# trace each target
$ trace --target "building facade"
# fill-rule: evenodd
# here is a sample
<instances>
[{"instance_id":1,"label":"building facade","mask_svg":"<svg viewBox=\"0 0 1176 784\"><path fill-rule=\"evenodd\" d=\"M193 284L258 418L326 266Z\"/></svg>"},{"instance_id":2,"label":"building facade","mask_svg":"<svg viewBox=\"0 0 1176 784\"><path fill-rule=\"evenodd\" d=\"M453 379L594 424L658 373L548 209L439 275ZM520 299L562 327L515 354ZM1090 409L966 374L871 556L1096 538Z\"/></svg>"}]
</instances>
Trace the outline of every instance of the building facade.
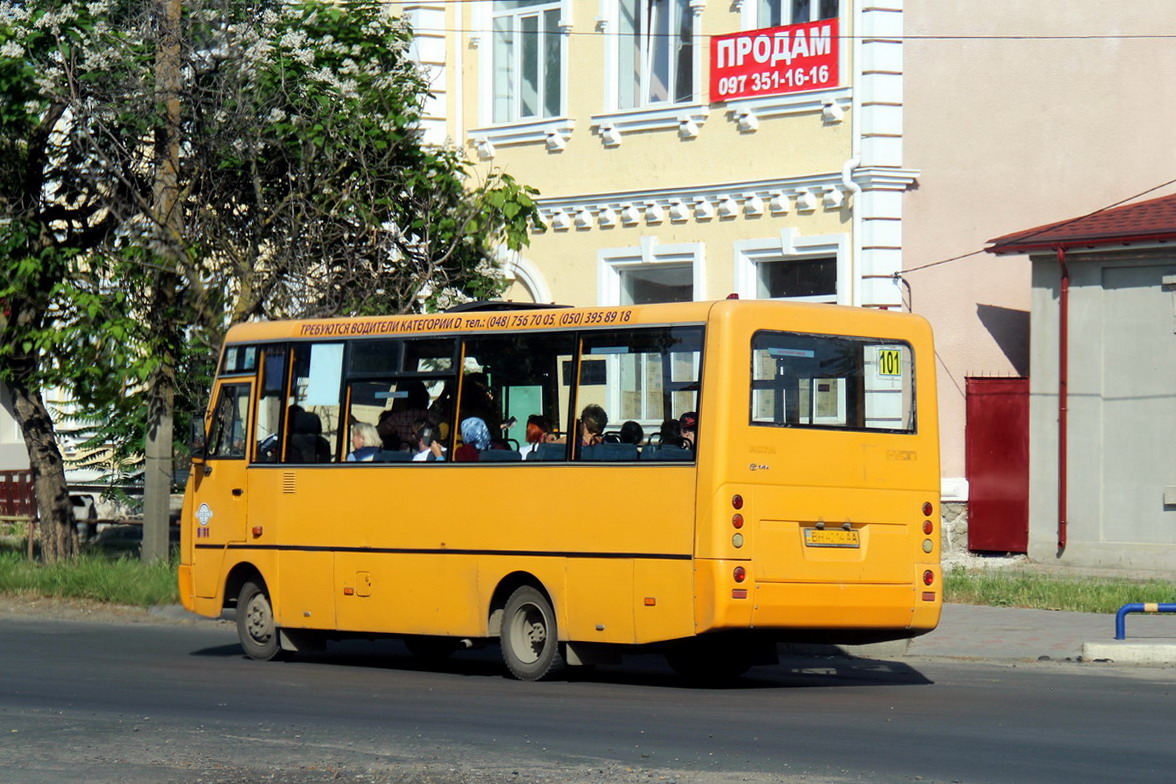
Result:
<instances>
[{"instance_id":1,"label":"building facade","mask_svg":"<svg viewBox=\"0 0 1176 784\"><path fill-rule=\"evenodd\" d=\"M994 239L992 253L1029 253L1032 264L1029 499L1030 503L1029 556L1035 560L1057 560L1074 565L1170 571L1176 564L1176 366L1176 195L1135 203Z\"/></svg>"},{"instance_id":2,"label":"building facade","mask_svg":"<svg viewBox=\"0 0 1176 784\"><path fill-rule=\"evenodd\" d=\"M1173 16L1170 3L1124 3L1111 14L1100 0L1072 0L1060 6L1011 0L905 0L904 143L906 164L919 172L918 185L907 192L903 209L903 262L908 306L931 321L937 341L945 500L967 501L969 494L965 465L966 379L970 376L1034 376L1038 357L1030 353L1031 264L1027 255L994 257L981 251L989 238L1098 210L1176 179L1176 146L1171 143L1176 119L1176 93L1161 87L1176 81L1176 58L1171 56L1171 40L1157 34L1171 32ZM1147 197L1176 192L1170 183Z\"/></svg>"},{"instance_id":3,"label":"building facade","mask_svg":"<svg viewBox=\"0 0 1176 784\"><path fill-rule=\"evenodd\" d=\"M534 232L530 247L503 262L512 283L507 298L585 306L740 297L774 297L872 307L900 308L902 195L916 175L903 166L902 0L865 3L848 0L745 0L733 4L685 0L476 0L464 3L406 4L403 9L417 33L415 55L431 72L434 94L425 128L430 140L458 144L486 172L499 169L538 189L545 229Z\"/></svg>"}]
</instances>

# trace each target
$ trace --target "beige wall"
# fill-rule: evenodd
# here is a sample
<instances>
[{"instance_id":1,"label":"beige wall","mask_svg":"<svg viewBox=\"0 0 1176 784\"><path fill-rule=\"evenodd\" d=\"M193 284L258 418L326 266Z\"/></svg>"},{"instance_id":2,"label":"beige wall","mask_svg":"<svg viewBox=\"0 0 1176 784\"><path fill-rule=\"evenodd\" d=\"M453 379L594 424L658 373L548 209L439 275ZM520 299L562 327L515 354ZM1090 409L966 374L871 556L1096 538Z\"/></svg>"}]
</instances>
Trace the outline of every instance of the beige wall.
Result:
<instances>
[{"instance_id":1,"label":"beige wall","mask_svg":"<svg viewBox=\"0 0 1176 784\"><path fill-rule=\"evenodd\" d=\"M1008 0L905 0L905 165L920 172L917 186L904 199L904 261L916 311L930 318L935 328L939 357L944 477L964 477L964 376L1027 373L1030 270L1027 258L980 255L923 270L913 268L982 249L989 238L1094 211L1176 177L1176 91L1176 63L1170 40L1123 39L1061 40L981 40L984 35L1107 36L1171 32L1175 9L1170 2L1075 0L1060 5ZM1158 197L1174 191L1169 187L1149 194Z\"/></svg>"},{"instance_id":2,"label":"beige wall","mask_svg":"<svg viewBox=\"0 0 1176 784\"><path fill-rule=\"evenodd\" d=\"M539 190L549 229L534 236L522 255L527 274L517 277L506 296L525 301L536 292L534 282L555 301L581 306L603 301L600 285L601 254L655 240L656 245L695 245L703 268L696 299L722 298L737 289L735 270L736 242L752 240L805 243L811 237L839 237L846 257L843 302L860 297L851 262L852 196L841 180L841 170L854 151L851 93L853 45L841 44L841 88L797 95L790 110L765 113L753 130L741 126L730 106L721 103L661 104L654 108L691 117L697 132L680 127L674 117L655 130L628 129L620 116L620 143L606 143L601 127L623 113L608 113L607 100L608 29L597 22L603 7L600 0L568 0L564 15L573 22L567 39L566 117L534 123L541 128L514 136L489 123L485 108L492 44L487 25L489 2L439 5L447 29L464 31L445 41L446 75L441 80L449 134L479 166L479 176L498 169ZM743 30L741 13L728 3L707 2L698 18L700 57L694 85L701 102L708 92L709 35ZM543 128L558 129L558 150L545 142ZM655 201L663 215L653 220L647 207ZM786 210L771 203L772 193L781 194ZM762 210L748 204L753 196L765 202ZM678 216L669 215L675 200L682 204Z\"/></svg>"}]
</instances>

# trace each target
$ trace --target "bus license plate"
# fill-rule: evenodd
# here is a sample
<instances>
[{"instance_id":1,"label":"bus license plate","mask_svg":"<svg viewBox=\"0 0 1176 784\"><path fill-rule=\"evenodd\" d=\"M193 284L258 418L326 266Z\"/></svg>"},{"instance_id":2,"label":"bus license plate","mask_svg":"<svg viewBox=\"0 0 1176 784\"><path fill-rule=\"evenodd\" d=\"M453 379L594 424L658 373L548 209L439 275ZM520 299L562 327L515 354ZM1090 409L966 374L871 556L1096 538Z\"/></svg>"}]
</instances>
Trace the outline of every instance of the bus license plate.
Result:
<instances>
[{"instance_id":1,"label":"bus license plate","mask_svg":"<svg viewBox=\"0 0 1176 784\"><path fill-rule=\"evenodd\" d=\"M855 530L833 529L822 529L804 528L805 545L809 547L825 547L860 548L859 532Z\"/></svg>"}]
</instances>

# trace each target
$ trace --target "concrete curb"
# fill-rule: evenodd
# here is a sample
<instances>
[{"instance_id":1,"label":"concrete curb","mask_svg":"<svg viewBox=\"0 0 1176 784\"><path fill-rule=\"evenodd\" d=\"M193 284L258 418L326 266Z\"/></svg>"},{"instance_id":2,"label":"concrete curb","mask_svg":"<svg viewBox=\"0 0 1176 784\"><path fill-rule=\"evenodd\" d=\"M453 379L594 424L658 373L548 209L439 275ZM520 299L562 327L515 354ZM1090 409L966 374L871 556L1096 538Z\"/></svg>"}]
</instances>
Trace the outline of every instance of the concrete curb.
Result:
<instances>
[{"instance_id":1,"label":"concrete curb","mask_svg":"<svg viewBox=\"0 0 1176 784\"><path fill-rule=\"evenodd\" d=\"M1148 666L1176 666L1176 642L1132 642L1117 641L1113 642L1086 642L1083 646L1083 659L1087 661L1108 661L1118 664L1124 664Z\"/></svg>"}]
</instances>

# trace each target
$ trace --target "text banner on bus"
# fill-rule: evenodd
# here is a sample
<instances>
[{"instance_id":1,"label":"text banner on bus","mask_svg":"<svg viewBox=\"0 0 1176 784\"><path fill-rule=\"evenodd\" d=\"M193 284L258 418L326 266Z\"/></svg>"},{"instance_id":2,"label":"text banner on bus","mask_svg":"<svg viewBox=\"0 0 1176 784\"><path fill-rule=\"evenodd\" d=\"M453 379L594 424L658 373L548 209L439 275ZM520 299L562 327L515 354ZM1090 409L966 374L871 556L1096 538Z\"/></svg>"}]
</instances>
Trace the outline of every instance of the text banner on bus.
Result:
<instances>
[{"instance_id":1,"label":"text banner on bus","mask_svg":"<svg viewBox=\"0 0 1176 784\"><path fill-rule=\"evenodd\" d=\"M710 95L712 101L729 101L735 99L830 88L839 86L839 31L837 18L814 22L750 31L712 37L711 42L711 64Z\"/></svg>"}]
</instances>

